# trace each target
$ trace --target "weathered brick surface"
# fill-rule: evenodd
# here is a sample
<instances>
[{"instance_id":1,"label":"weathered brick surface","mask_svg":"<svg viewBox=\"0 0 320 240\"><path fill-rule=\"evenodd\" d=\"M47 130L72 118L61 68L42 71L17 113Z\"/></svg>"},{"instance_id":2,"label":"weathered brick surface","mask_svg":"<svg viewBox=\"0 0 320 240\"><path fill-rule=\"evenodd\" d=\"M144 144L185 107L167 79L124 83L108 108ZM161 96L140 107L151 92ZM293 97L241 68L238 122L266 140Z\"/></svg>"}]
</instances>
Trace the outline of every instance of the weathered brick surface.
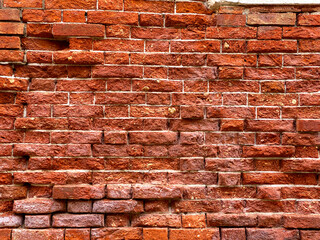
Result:
<instances>
[{"instance_id":1,"label":"weathered brick surface","mask_svg":"<svg viewBox=\"0 0 320 240\"><path fill-rule=\"evenodd\" d=\"M4 0L0 4L0 229L0 240L87 240L91 239L178 240L272 240L320 239L319 137L320 125L320 69L320 23L319 6L221 6L217 9L208 9L204 1L133 0Z\"/></svg>"}]
</instances>

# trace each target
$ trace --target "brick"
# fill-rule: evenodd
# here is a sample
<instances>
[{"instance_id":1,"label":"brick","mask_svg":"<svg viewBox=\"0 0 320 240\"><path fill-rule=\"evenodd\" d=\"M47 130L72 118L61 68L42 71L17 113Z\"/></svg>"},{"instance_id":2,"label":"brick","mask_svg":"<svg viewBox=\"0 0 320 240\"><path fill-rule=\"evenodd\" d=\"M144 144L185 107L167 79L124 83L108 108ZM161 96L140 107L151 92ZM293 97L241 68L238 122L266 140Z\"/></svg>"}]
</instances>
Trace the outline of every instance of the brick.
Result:
<instances>
[{"instance_id":1,"label":"brick","mask_svg":"<svg viewBox=\"0 0 320 240\"><path fill-rule=\"evenodd\" d=\"M144 227L143 232L144 239L149 240L168 240L168 231L167 229L155 228L145 228Z\"/></svg>"},{"instance_id":2,"label":"brick","mask_svg":"<svg viewBox=\"0 0 320 240\"><path fill-rule=\"evenodd\" d=\"M187 214L189 215L182 215L182 226L185 228L205 228L206 224L206 219L204 214L191 215Z\"/></svg>"},{"instance_id":3,"label":"brick","mask_svg":"<svg viewBox=\"0 0 320 240\"><path fill-rule=\"evenodd\" d=\"M56 199L100 199L104 197L105 195L105 186L103 185L64 185L60 186L56 184L53 188L53 198Z\"/></svg>"},{"instance_id":4,"label":"brick","mask_svg":"<svg viewBox=\"0 0 320 240\"><path fill-rule=\"evenodd\" d=\"M107 193L107 197L113 199L130 199L132 195L132 189L131 185L124 185L114 184L110 184L108 185L107 186L107 190L106 188Z\"/></svg>"},{"instance_id":5,"label":"brick","mask_svg":"<svg viewBox=\"0 0 320 240\"><path fill-rule=\"evenodd\" d=\"M217 17L217 25L220 26L229 26L227 25L234 26L245 26L246 24L246 17L245 15L231 14L219 14Z\"/></svg>"},{"instance_id":6,"label":"brick","mask_svg":"<svg viewBox=\"0 0 320 240\"><path fill-rule=\"evenodd\" d=\"M301 239L305 240L309 240L319 237L319 231L315 230L304 230L300 231L300 233Z\"/></svg>"},{"instance_id":7,"label":"brick","mask_svg":"<svg viewBox=\"0 0 320 240\"><path fill-rule=\"evenodd\" d=\"M283 30L283 38L294 39L292 38L310 39L315 39L320 38L320 33L319 35L317 27L284 27Z\"/></svg>"},{"instance_id":8,"label":"brick","mask_svg":"<svg viewBox=\"0 0 320 240\"><path fill-rule=\"evenodd\" d=\"M3 228L7 227L10 228L16 228L21 226L23 221L22 216L16 215L9 213L4 213L0 214L0 227Z\"/></svg>"},{"instance_id":9,"label":"brick","mask_svg":"<svg viewBox=\"0 0 320 240\"><path fill-rule=\"evenodd\" d=\"M281 27L267 26L263 26L258 28L258 39L267 39L280 40L282 37L282 29Z\"/></svg>"},{"instance_id":10,"label":"brick","mask_svg":"<svg viewBox=\"0 0 320 240\"><path fill-rule=\"evenodd\" d=\"M19 49L20 47L20 38L18 37L0 37L0 48L5 49Z\"/></svg>"},{"instance_id":11,"label":"brick","mask_svg":"<svg viewBox=\"0 0 320 240\"><path fill-rule=\"evenodd\" d=\"M79 200L71 200L69 201L68 202L68 212L73 213L90 213L92 210L92 203L91 201Z\"/></svg>"},{"instance_id":12,"label":"brick","mask_svg":"<svg viewBox=\"0 0 320 240\"><path fill-rule=\"evenodd\" d=\"M251 131L255 131L268 132L273 131L277 132L294 131L294 122L289 120L247 120L246 123L246 130Z\"/></svg>"},{"instance_id":13,"label":"brick","mask_svg":"<svg viewBox=\"0 0 320 240\"><path fill-rule=\"evenodd\" d=\"M237 229L231 228L222 228L221 231L221 239L224 240L228 240L237 239L242 240L246 239L246 234L245 229L241 228Z\"/></svg>"},{"instance_id":14,"label":"brick","mask_svg":"<svg viewBox=\"0 0 320 240\"><path fill-rule=\"evenodd\" d=\"M243 156L246 157L290 157L294 155L294 147L288 146L244 146L243 149Z\"/></svg>"},{"instance_id":15,"label":"brick","mask_svg":"<svg viewBox=\"0 0 320 240\"><path fill-rule=\"evenodd\" d=\"M28 9L24 9L22 15L22 17L23 21L28 22L60 22L61 20L61 12L58 10L40 10Z\"/></svg>"},{"instance_id":16,"label":"brick","mask_svg":"<svg viewBox=\"0 0 320 240\"><path fill-rule=\"evenodd\" d=\"M138 19L138 13L124 12L113 12L115 13L109 12L93 11L89 11L87 19L88 23L97 23L110 25L113 24L135 25L138 25L139 20Z\"/></svg>"},{"instance_id":17,"label":"brick","mask_svg":"<svg viewBox=\"0 0 320 240\"><path fill-rule=\"evenodd\" d=\"M0 34L18 35L23 35L24 33L24 24L20 23L8 22L1 22L0 25Z\"/></svg>"},{"instance_id":18,"label":"brick","mask_svg":"<svg viewBox=\"0 0 320 240\"><path fill-rule=\"evenodd\" d=\"M177 134L173 132L143 132L145 133L137 132L131 132L129 135L129 139L130 143L136 144L151 145L155 144L156 145L169 144L173 144L177 142Z\"/></svg>"},{"instance_id":19,"label":"brick","mask_svg":"<svg viewBox=\"0 0 320 240\"><path fill-rule=\"evenodd\" d=\"M306 132L318 132L320 128L320 122L316 120L298 120L297 123L297 131Z\"/></svg>"},{"instance_id":20,"label":"brick","mask_svg":"<svg viewBox=\"0 0 320 240\"><path fill-rule=\"evenodd\" d=\"M255 215L234 214L208 214L207 216L208 226L213 227L239 227L239 226L244 227L244 226L248 227L252 227L257 225L257 216Z\"/></svg>"},{"instance_id":21,"label":"brick","mask_svg":"<svg viewBox=\"0 0 320 240\"><path fill-rule=\"evenodd\" d=\"M210 16L202 15L169 15L169 14L165 16L165 23L166 27L179 27L192 26L196 26L209 25L207 26L213 25L216 23L216 19L215 19L214 15Z\"/></svg>"},{"instance_id":22,"label":"brick","mask_svg":"<svg viewBox=\"0 0 320 240\"><path fill-rule=\"evenodd\" d=\"M0 12L0 20L3 21L20 21L20 11L17 9L1 9Z\"/></svg>"},{"instance_id":23,"label":"brick","mask_svg":"<svg viewBox=\"0 0 320 240\"><path fill-rule=\"evenodd\" d=\"M106 40L97 40L93 42L93 50L97 50L112 51L123 51L142 52L144 48L144 42L140 40L123 40L110 39Z\"/></svg>"},{"instance_id":24,"label":"brick","mask_svg":"<svg viewBox=\"0 0 320 240\"><path fill-rule=\"evenodd\" d=\"M48 9L95 9L96 7L96 1L94 0L89 0L85 1L81 0L72 1L68 0L46 0L45 3L45 8Z\"/></svg>"},{"instance_id":25,"label":"brick","mask_svg":"<svg viewBox=\"0 0 320 240\"><path fill-rule=\"evenodd\" d=\"M162 2L160 1L148 2L140 0L128 0L124 1L124 7L125 11L129 11L146 12L156 12L163 13L170 12L174 12L174 4L171 2Z\"/></svg>"},{"instance_id":26,"label":"brick","mask_svg":"<svg viewBox=\"0 0 320 240\"><path fill-rule=\"evenodd\" d=\"M182 197L182 193L181 188L172 186L173 187L165 186L151 186L137 185L133 187L133 198L140 199L149 199L147 198L156 199L169 199L180 198Z\"/></svg>"},{"instance_id":27,"label":"brick","mask_svg":"<svg viewBox=\"0 0 320 240\"><path fill-rule=\"evenodd\" d=\"M132 222L132 226L135 227L148 227L152 226L153 227L180 227L181 225L181 220L179 215L173 214L144 214L133 218Z\"/></svg>"},{"instance_id":28,"label":"brick","mask_svg":"<svg viewBox=\"0 0 320 240\"><path fill-rule=\"evenodd\" d=\"M305 14L299 14L298 17L298 25L307 26L319 26L320 24L320 20L319 15L315 15L311 14L313 15Z\"/></svg>"},{"instance_id":29,"label":"brick","mask_svg":"<svg viewBox=\"0 0 320 240\"><path fill-rule=\"evenodd\" d=\"M214 11L210 9L209 9L201 2L179 2L177 3L176 4L176 9L177 13L190 13L207 14L212 14Z\"/></svg>"},{"instance_id":30,"label":"brick","mask_svg":"<svg viewBox=\"0 0 320 240\"><path fill-rule=\"evenodd\" d=\"M141 27L142 26L163 26L163 17L162 15L152 14L141 14L139 19Z\"/></svg>"},{"instance_id":31,"label":"brick","mask_svg":"<svg viewBox=\"0 0 320 240\"><path fill-rule=\"evenodd\" d=\"M295 214L291 215L285 215L284 218L284 227L287 228L303 228L303 229L307 228L311 228L318 229L319 227L318 221L317 220L319 217L319 215L304 215Z\"/></svg>"},{"instance_id":32,"label":"brick","mask_svg":"<svg viewBox=\"0 0 320 240\"><path fill-rule=\"evenodd\" d=\"M3 1L4 7L19 8L42 8L42 1L40 0L22 0L18 1L12 0L5 0Z\"/></svg>"},{"instance_id":33,"label":"brick","mask_svg":"<svg viewBox=\"0 0 320 240\"><path fill-rule=\"evenodd\" d=\"M85 13L85 11L64 11L63 20L65 22L78 22L82 23L86 22Z\"/></svg>"},{"instance_id":34,"label":"brick","mask_svg":"<svg viewBox=\"0 0 320 240\"><path fill-rule=\"evenodd\" d=\"M89 240L90 238L90 229L66 229L65 232L65 240Z\"/></svg>"},{"instance_id":35,"label":"brick","mask_svg":"<svg viewBox=\"0 0 320 240\"><path fill-rule=\"evenodd\" d=\"M180 33L179 29L163 28L132 28L131 30L131 34L132 38L143 39L176 39L180 37Z\"/></svg>"},{"instance_id":36,"label":"brick","mask_svg":"<svg viewBox=\"0 0 320 240\"><path fill-rule=\"evenodd\" d=\"M41 230L35 229L13 229L12 232L12 239L18 240L31 239L35 239L37 238L42 239L40 238L56 240L65 238L64 237L64 230L62 229L45 229Z\"/></svg>"},{"instance_id":37,"label":"brick","mask_svg":"<svg viewBox=\"0 0 320 240\"><path fill-rule=\"evenodd\" d=\"M264 173L244 173L242 177L243 177L243 183L246 184L289 184L293 182L295 184L303 184L310 185L314 183L315 181L315 176L312 174L297 174L291 173L293 174L279 173L269 174L268 176Z\"/></svg>"},{"instance_id":38,"label":"brick","mask_svg":"<svg viewBox=\"0 0 320 240\"><path fill-rule=\"evenodd\" d=\"M295 25L296 19L296 14L294 13L251 13L253 14L248 14L247 19L247 24L252 25Z\"/></svg>"},{"instance_id":39,"label":"brick","mask_svg":"<svg viewBox=\"0 0 320 240\"><path fill-rule=\"evenodd\" d=\"M246 68L244 72L244 78L247 79L252 79L261 80L259 79L268 80L279 80L290 79L294 78L294 73L293 68L287 68L271 69L261 68L257 69L251 68Z\"/></svg>"},{"instance_id":40,"label":"brick","mask_svg":"<svg viewBox=\"0 0 320 240\"><path fill-rule=\"evenodd\" d=\"M84 24L54 24L52 29L52 33L54 37L59 37L80 36L99 37L103 37L105 33L105 29L103 25L97 24L92 24L88 25Z\"/></svg>"},{"instance_id":41,"label":"brick","mask_svg":"<svg viewBox=\"0 0 320 240\"><path fill-rule=\"evenodd\" d=\"M51 212L63 211L65 210L65 206L64 202L60 201L56 201L51 199L39 198L41 199L32 198L34 199L17 200L14 202L13 211L16 213L38 214L53 213Z\"/></svg>"},{"instance_id":42,"label":"brick","mask_svg":"<svg viewBox=\"0 0 320 240\"><path fill-rule=\"evenodd\" d=\"M269 52L296 52L297 50L297 42L295 41L279 41L261 40L257 41L253 40L252 41L248 41L247 46L247 50L249 53L253 53L260 52L258 53Z\"/></svg>"},{"instance_id":43,"label":"brick","mask_svg":"<svg viewBox=\"0 0 320 240\"><path fill-rule=\"evenodd\" d=\"M136 213L143 212L143 206L142 202L137 201L133 200L98 200L100 201L95 201L93 205L93 212L102 213Z\"/></svg>"},{"instance_id":44,"label":"brick","mask_svg":"<svg viewBox=\"0 0 320 240\"><path fill-rule=\"evenodd\" d=\"M300 239L298 230L291 230L279 229L275 230L267 229L258 229L254 228L252 229L248 229L247 232L247 239L253 240L254 239L271 239L277 237L275 238L284 239Z\"/></svg>"},{"instance_id":45,"label":"brick","mask_svg":"<svg viewBox=\"0 0 320 240\"><path fill-rule=\"evenodd\" d=\"M104 63L104 55L103 53L93 52L56 52L54 53L53 54L53 61L58 64L72 64L91 65Z\"/></svg>"},{"instance_id":46,"label":"brick","mask_svg":"<svg viewBox=\"0 0 320 240\"><path fill-rule=\"evenodd\" d=\"M120 239L126 237L124 238L133 239L142 239L142 229L140 228L95 228L91 230L91 239L96 240L103 238L110 239Z\"/></svg>"},{"instance_id":47,"label":"brick","mask_svg":"<svg viewBox=\"0 0 320 240\"><path fill-rule=\"evenodd\" d=\"M95 78L106 77L110 77L129 78L133 78L138 77L136 78L142 77L142 67L138 67L134 66L130 67L114 66L97 66L93 68L93 77Z\"/></svg>"},{"instance_id":48,"label":"brick","mask_svg":"<svg viewBox=\"0 0 320 240\"><path fill-rule=\"evenodd\" d=\"M49 228L50 226L50 215L26 215L25 218L25 227L28 228Z\"/></svg>"},{"instance_id":49,"label":"brick","mask_svg":"<svg viewBox=\"0 0 320 240\"><path fill-rule=\"evenodd\" d=\"M214 240L219 239L219 230L217 229L171 229L169 235L170 239L177 240L185 240L189 239L192 234L193 238L198 240L203 239L212 239Z\"/></svg>"},{"instance_id":50,"label":"brick","mask_svg":"<svg viewBox=\"0 0 320 240\"><path fill-rule=\"evenodd\" d=\"M54 214L52 220L52 226L55 227L100 227L104 226L104 215L102 214Z\"/></svg>"},{"instance_id":51,"label":"brick","mask_svg":"<svg viewBox=\"0 0 320 240\"><path fill-rule=\"evenodd\" d=\"M231 38L232 39L244 39L255 38L257 35L257 29L254 27L208 27L207 30L207 38L212 39L212 38L225 39Z\"/></svg>"}]
</instances>

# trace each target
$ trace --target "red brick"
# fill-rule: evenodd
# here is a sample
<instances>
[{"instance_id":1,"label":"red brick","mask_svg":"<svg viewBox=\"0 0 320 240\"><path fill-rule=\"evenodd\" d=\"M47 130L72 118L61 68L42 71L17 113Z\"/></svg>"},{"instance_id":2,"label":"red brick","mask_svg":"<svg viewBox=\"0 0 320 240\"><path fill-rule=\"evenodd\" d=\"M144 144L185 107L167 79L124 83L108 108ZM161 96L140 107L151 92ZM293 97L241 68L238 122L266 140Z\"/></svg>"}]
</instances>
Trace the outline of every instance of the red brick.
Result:
<instances>
[{"instance_id":1,"label":"red brick","mask_svg":"<svg viewBox=\"0 0 320 240\"><path fill-rule=\"evenodd\" d=\"M40 0L18 0L20 1L12 0L5 0L3 1L4 7L19 8L42 8L42 5L44 3Z\"/></svg>"},{"instance_id":2,"label":"red brick","mask_svg":"<svg viewBox=\"0 0 320 240\"><path fill-rule=\"evenodd\" d=\"M288 146L244 146L243 149L243 156L246 157L290 157L294 155L294 147Z\"/></svg>"},{"instance_id":3,"label":"red brick","mask_svg":"<svg viewBox=\"0 0 320 240\"><path fill-rule=\"evenodd\" d=\"M319 15L303 14L299 14L298 17L298 25L307 26L319 26L320 24L320 20Z\"/></svg>"},{"instance_id":4,"label":"red brick","mask_svg":"<svg viewBox=\"0 0 320 240\"><path fill-rule=\"evenodd\" d=\"M279 27L268 26L258 27L258 39L267 39L280 40L282 37L282 29L283 28Z\"/></svg>"},{"instance_id":5,"label":"red brick","mask_svg":"<svg viewBox=\"0 0 320 240\"><path fill-rule=\"evenodd\" d=\"M245 15L229 14L220 14L218 15L217 16L217 25L220 26L245 26L246 24L246 17Z\"/></svg>"},{"instance_id":6,"label":"red brick","mask_svg":"<svg viewBox=\"0 0 320 240\"><path fill-rule=\"evenodd\" d=\"M319 30L317 27L284 27L283 30L283 38L296 39L294 38L309 39L315 39L320 37Z\"/></svg>"},{"instance_id":7,"label":"red brick","mask_svg":"<svg viewBox=\"0 0 320 240\"><path fill-rule=\"evenodd\" d=\"M170 230L170 234L169 235L170 239L175 240L186 240L190 238L190 236L193 236L193 239L201 240L202 239L212 239L214 240L219 239L219 232L218 228L214 229L174 229Z\"/></svg>"},{"instance_id":8,"label":"red brick","mask_svg":"<svg viewBox=\"0 0 320 240\"><path fill-rule=\"evenodd\" d=\"M215 25L216 21L216 20L214 15L210 16L204 15L169 15L169 14L165 16L165 23L166 27L177 27L194 26L199 26L206 25L210 26L211 25Z\"/></svg>"},{"instance_id":9,"label":"red brick","mask_svg":"<svg viewBox=\"0 0 320 240\"><path fill-rule=\"evenodd\" d=\"M17 35L23 35L24 33L24 24L20 23L8 22L1 22L0 25L0 34Z\"/></svg>"},{"instance_id":10,"label":"red brick","mask_svg":"<svg viewBox=\"0 0 320 240\"><path fill-rule=\"evenodd\" d=\"M123 1L121 0L103 0L98 2L98 7L99 9L110 10L122 10L123 8Z\"/></svg>"},{"instance_id":11,"label":"red brick","mask_svg":"<svg viewBox=\"0 0 320 240\"><path fill-rule=\"evenodd\" d=\"M131 34L132 38L143 39L176 39L180 37L180 31L179 29L163 28L132 28L131 30Z\"/></svg>"},{"instance_id":12,"label":"red brick","mask_svg":"<svg viewBox=\"0 0 320 240\"><path fill-rule=\"evenodd\" d=\"M168 231L167 229L155 228L144 228L143 231L143 235L145 240L168 240Z\"/></svg>"},{"instance_id":13,"label":"red brick","mask_svg":"<svg viewBox=\"0 0 320 240\"><path fill-rule=\"evenodd\" d=\"M319 215L301 215L295 214L293 215L285 215L284 218L284 227L287 228L312 228L319 229L320 227L318 223Z\"/></svg>"},{"instance_id":14,"label":"red brick","mask_svg":"<svg viewBox=\"0 0 320 240\"><path fill-rule=\"evenodd\" d=\"M126 237L124 238L131 239L142 239L142 229L140 228L135 228L129 227L131 228L96 228L91 230L91 239L93 240L104 239L102 238L109 239L120 239Z\"/></svg>"},{"instance_id":15,"label":"red brick","mask_svg":"<svg viewBox=\"0 0 320 240\"><path fill-rule=\"evenodd\" d=\"M16 200L14 202L13 211L16 213L39 214L56 212L65 210L65 203L61 201L56 201L51 199L31 198L32 199Z\"/></svg>"},{"instance_id":16,"label":"red brick","mask_svg":"<svg viewBox=\"0 0 320 240\"><path fill-rule=\"evenodd\" d=\"M253 55L240 55L226 54L222 55L218 54L209 54L207 59L208 63L206 63L210 66L255 66L257 61L257 57Z\"/></svg>"},{"instance_id":17,"label":"red brick","mask_svg":"<svg viewBox=\"0 0 320 240\"><path fill-rule=\"evenodd\" d=\"M257 28L251 27L208 27L207 30L207 38L211 39L212 38L227 39L231 38L232 39L243 39L256 38L257 34Z\"/></svg>"},{"instance_id":18,"label":"red brick","mask_svg":"<svg viewBox=\"0 0 320 240\"><path fill-rule=\"evenodd\" d=\"M143 214L133 218L132 222L132 226L137 227L151 227L149 226L156 227L180 227L181 225L181 220L179 215L173 214Z\"/></svg>"},{"instance_id":19,"label":"red brick","mask_svg":"<svg viewBox=\"0 0 320 240\"><path fill-rule=\"evenodd\" d=\"M28 22L60 22L61 20L61 11L57 10L40 10L28 9L24 9L22 15L22 17L23 21Z\"/></svg>"},{"instance_id":20,"label":"red brick","mask_svg":"<svg viewBox=\"0 0 320 240\"><path fill-rule=\"evenodd\" d=\"M94 0L85 0L87 1L81 0L72 1L70 0L46 0L45 3L45 8L48 9L95 9L96 7L96 1Z\"/></svg>"},{"instance_id":21,"label":"red brick","mask_svg":"<svg viewBox=\"0 0 320 240\"><path fill-rule=\"evenodd\" d=\"M300 233L301 239L304 240L310 240L314 239L319 238L320 234L320 232L317 230L301 230Z\"/></svg>"},{"instance_id":22,"label":"red brick","mask_svg":"<svg viewBox=\"0 0 320 240\"><path fill-rule=\"evenodd\" d=\"M42 239L40 238L49 239L63 239L64 237L64 230L62 229L45 229L41 230L37 229L33 230L34 229L13 229L12 232L12 238L17 240L36 239Z\"/></svg>"},{"instance_id":23,"label":"red brick","mask_svg":"<svg viewBox=\"0 0 320 240\"><path fill-rule=\"evenodd\" d=\"M55 227L100 227L104 226L104 218L103 214L54 214L52 220L52 226Z\"/></svg>"},{"instance_id":24,"label":"red brick","mask_svg":"<svg viewBox=\"0 0 320 240\"><path fill-rule=\"evenodd\" d=\"M58 37L80 36L101 37L103 37L105 33L105 28L103 25L97 24L92 24L88 25L84 24L54 24L52 30L52 32L53 36Z\"/></svg>"},{"instance_id":25,"label":"red brick","mask_svg":"<svg viewBox=\"0 0 320 240\"><path fill-rule=\"evenodd\" d=\"M221 231L221 240L233 240L231 239L245 240L246 238L246 234L245 229L241 228L237 229L231 228L222 228Z\"/></svg>"},{"instance_id":26,"label":"red brick","mask_svg":"<svg viewBox=\"0 0 320 240\"><path fill-rule=\"evenodd\" d=\"M272 52L296 52L297 50L297 42L295 41L279 41L261 40L257 41L253 40L252 41L248 41L247 46L247 51L250 53L254 53L259 52L257 53Z\"/></svg>"},{"instance_id":27,"label":"red brick","mask_svg":"<svg viewBox=\"0 0 320 240\"><path fill-rule=\"evenodd\" d=\"M247 15L247 24L252 25L295 25L296 19L296 14L294 13L252 13Z\"/></svg>"},{"instance_id":28,"label":"red brick","mask_svg":"<svg viewBox=\"0 0 320 240\"><path fill-rule=\"evenodd\" d=\"M90 240L90 229L66 229L65 232L65 240Z\"/></svg>"},{"instance_id":29,"label":"red brick","mask_svg":"<svg viewBox=\"0 0 320 240\"><path fill-rule=\"evenodd\" d=\"M298 230L293 230L279 229L273 230L275 229L260 229L255 228L251 229L247 229L247 239L250 240L258 239L265 240L274 238L283 239L298 239L300 238Z\"/></svg>"},{"instance_id":30,"label":"red brick","mask_svg":"<svg viewBox=\"0 0 320 240\"><path fill-rule=\"evenodd\" d=\"M28 228L50 228L50 215L26 215L25 218L25 227Z\"/></svg>"},{"instance_id":31,"label":"red brick","mask_svg":"<svg viewBox=\"0 0 320 240\"><path fill-rule=\"evenodd\" d=\"M207 216L208 226L213 227L237 227L241 226L242 227L252 227L257 225L257 216L252 214L248 215L240 214L208 214Z\"/></svg>"},{"instance_id":32,"label":"red brick","mask_svg":"<svg viewBox=\"0 0 320 240\"><path fill-rule=\"evenodd\" d=\"M176 9L177 13L190 13L207 14L211 14L215 11L214 10L208 9L205 5L204 3L200 2L177 2L176 5Z\"/></svg>"},{"instance_id":33,"label":"red brick","mask_svg":"<svg viewBox=\"0 0 320 240\"><path fill-rule=\"evenodd\" d=\"M164 199L169 199L180 198L182 197L182 193L180 188L179 187L167 186L169 187L164 186L158 187L160 186L148 186L138 185L134 187L133 188L133 198L140 199L149 199L147 198L155 199L159 199L157 198Z\"/></svg>"},{"instance_id":34,"label":"red brick","mask_svg":"<svg viewBox=\"0 0 320 240\"><path fill-rule=\"evenodd\" d=\"M143 212L143 204L144 203L133 200L98 200L100 201L95 201L93 205L93 212L100 213L136 213Z\"/></svg>"},{"instance_id":35,"label":"red brick","mask_svg":"<svg viewBox=\"0 0 320 240\"><path fill-rule=\"evenodd\" d=\"M66 22L78 22L82 23L86 22L85 13L85 11L64 11L63 17L63 21Z\"/></svg>"},{"instance_id":36,"label":"red brick","mask_svg":"<svg viewBox=\"0 0 320 240\"><path fill-rule=\"evenodd\" d=\"M65 51L67 52L54 52L53 55L53 59L55 63L62 64L72 64L91 65L104 63L104 55L103 53L95 52L69 52Z\"/></svg>"},{"instance_id":37,"label":"red brick","mask_svg":"<svg viewBox=\"0 0 320 240\"><path fill-rule=\"evenodd\" d=\"M90 201L77 200L73 201L68 201L68 212L73 213L88 213L92 212L92 202Z\"/></svg>"},{"instance_id":38,"label":"red brick","mask_svg":"<svg viewBox=\"0 0 320 240\"><path fill-rule=\"evenodd\" d=\"M56 199L100 199L104 197L105 195L105 185L64 185L58 186L60 185L55 185L53 188L53 198Z\"/></svg>"},{"instance_id":39,"label":"red brick","mask_svg":"<svg viewBox=\"0 0 320 240\"><path fill-rule=\"evenodd\" d=\"M139 20L138 19L138 13L122 12L109 12L93 11L89 11L87 19L88 23L95 23L108 24L108 25L113 24L136 25L138 25ZM88 26L89 28L91 24Z\"/></svg>"}]
</instances>

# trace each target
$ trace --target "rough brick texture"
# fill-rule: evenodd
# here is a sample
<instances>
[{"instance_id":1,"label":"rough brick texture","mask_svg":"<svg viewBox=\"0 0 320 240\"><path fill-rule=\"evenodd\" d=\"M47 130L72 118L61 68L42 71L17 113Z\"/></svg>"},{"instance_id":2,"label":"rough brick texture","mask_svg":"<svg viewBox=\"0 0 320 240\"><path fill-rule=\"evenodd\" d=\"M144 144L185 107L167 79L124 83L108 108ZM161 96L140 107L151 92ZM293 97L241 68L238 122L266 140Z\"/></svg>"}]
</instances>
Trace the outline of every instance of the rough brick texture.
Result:
<instances>
[{"instance_id":1,"label":"rough brick texture","mask_svg":"<svg viewBox=\"0 0 320 240\"><path fill-rule=\"evenodd\" d=\"M320 129L320 8L316 6L222 6L215 10L208 9L203 0L1 0L0 6L0 239L7 240L123 240L275 240L320 239L319 135Z\"/></svg>"}]
</instances>

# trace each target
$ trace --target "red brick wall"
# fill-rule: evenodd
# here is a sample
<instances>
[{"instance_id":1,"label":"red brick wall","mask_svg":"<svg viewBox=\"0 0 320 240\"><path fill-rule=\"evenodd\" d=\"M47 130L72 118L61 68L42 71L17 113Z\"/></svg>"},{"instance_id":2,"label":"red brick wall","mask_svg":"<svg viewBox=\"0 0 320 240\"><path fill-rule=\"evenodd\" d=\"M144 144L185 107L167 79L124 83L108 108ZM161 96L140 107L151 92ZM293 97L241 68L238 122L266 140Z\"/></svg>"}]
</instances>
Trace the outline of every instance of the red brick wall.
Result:
<instances>
[{"instance_id":1,"label":"red brick wall","mask_svg":"<svg viewBox=\"0 0 320 240\"><path fill-rule=\"evenodd\" d=\"M320 67L320 15L309 14L320 10L316 7L221 7L217 12L207 9L202 1L88 0L2 0L0 14L0 200L0 239L29 240L86 240L90 239L201 240L272 240L320 239L320 192L318 176L320 165L318 148L320 124Z\"/></svg>"}]
</instances>

